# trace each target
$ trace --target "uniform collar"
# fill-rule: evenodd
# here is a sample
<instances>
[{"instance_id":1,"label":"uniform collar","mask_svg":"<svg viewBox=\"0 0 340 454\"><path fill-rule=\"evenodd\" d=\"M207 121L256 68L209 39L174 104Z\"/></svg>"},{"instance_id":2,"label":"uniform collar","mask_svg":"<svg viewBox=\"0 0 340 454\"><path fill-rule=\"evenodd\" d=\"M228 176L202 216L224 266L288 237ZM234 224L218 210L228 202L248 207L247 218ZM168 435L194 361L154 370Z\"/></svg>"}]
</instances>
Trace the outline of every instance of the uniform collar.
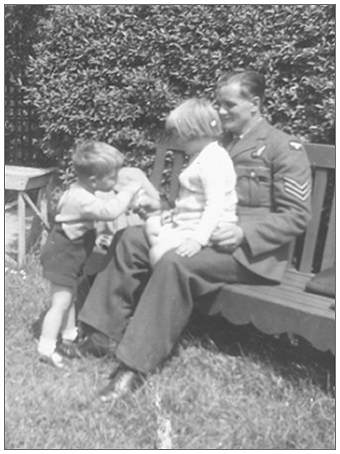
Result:
<instances>
[{"instance_id":1,"label":"uniform collar","mask_svg":"<svg viewBox=\"0 0 340 454\"><path fill-rule=\"evenodd\" d=\"M269 125L267 121L262 117L250 130L245 132L242 136L237 138L233 138L230 134L226 136L225 141L225 145L231 156L233 157L239 154L252 148L256 148L258 144L258 141L262 141L267 135Z\"/></svg>"},{"instance_id":2,"label":"uniform collar","mask_svg":"<svg viewBox=\"0 0 340 454\"><path fill-rule=\"evenodd\" d=\"M258 127L259 123L263 120L263 117L261 116L259 116L255 121L250 128L246 129L243 133L235 137L236 138L240 139L239 140L243 139L246 135L253 131L254 129Z\"/></svg>"}]
</instances>

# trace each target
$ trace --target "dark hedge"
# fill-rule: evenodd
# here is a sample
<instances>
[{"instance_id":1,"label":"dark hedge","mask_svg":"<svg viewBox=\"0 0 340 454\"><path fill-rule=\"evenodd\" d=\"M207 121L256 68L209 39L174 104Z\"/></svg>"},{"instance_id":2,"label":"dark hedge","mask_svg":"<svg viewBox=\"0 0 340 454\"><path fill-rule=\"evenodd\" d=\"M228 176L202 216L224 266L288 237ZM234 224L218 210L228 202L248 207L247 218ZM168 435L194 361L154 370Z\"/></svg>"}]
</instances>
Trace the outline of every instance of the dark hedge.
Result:
<instances>
[{"instance_id":1,"label":"dark hedge","mask_svg":"<svg viewBox=\"0 0 340 454\"><path fill-rule=\"evenodd\" d=\"M33 54L33 45L39 38L37 31L37 25L39 20L43 17L47 15L47 8L43 5L5 5L4 11L5 13L4 19L5 29L5 71L6 79L11 78L11 83L16 83L19 79L25 79L25 72L28 61L28 57Z\"/></svg>"},{"instance_id":2,"label":"dark hedge","mask_svg":"<svg viewBox=\"0 0 340 454\"><path fill-rule=\"evenodd\" d=\"M5 84L4 126L5 138L5 163L21 165L48 165L48 159L41 151L36 139L40 136L40 132L33 106L24 102L21 85L26 82L26 71L29 55L33 54L33 44L39 40L38 29L37 25L40 18L45 16L47 6L41 5L4 5L5 40L4 44L5 68L4 74Z\"/></svg>"},{"instance_id":3,"label":"dark hedge","mask_svg":"<svg viewBox=\"0 0 340 454\"><path fill-rule=\"evenodd\" d=\"M96 138L118 146L126 155L129 162L147 169L154 151L154 145L166 114L182 98L202 94L213 97L216 78L223 72L237 67L252 68L264 73L267 81L265 114L274 124L308 141L332 143L334 139L335 67L335 5L83 5L51 5L49 19L41 22L40 41L35 47L35 57L31 58L28 69L27 99L37 107L43 134L42 147L62 165L68 167L68 156L75 139Z\"/></svg>"}]
</instances>

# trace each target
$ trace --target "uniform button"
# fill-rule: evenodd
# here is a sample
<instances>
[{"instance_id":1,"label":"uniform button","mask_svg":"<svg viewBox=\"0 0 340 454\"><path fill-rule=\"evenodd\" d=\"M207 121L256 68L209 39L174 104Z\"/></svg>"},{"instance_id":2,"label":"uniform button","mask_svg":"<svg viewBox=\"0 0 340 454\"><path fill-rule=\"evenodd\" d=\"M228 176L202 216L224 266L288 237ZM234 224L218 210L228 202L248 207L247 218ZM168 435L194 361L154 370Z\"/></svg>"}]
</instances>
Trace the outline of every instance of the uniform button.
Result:
<instances>
[{"instance_id":1,"label":"uniform button","mask_svg":"<svg viewBox=\"0 0 340 454\"><path fill-rule=\"evenodd\" d=\"M257 177L256 176L256 175L255 171L251 171L250 173L250 177L253 178Z\"/></svg>"}]
</instances>

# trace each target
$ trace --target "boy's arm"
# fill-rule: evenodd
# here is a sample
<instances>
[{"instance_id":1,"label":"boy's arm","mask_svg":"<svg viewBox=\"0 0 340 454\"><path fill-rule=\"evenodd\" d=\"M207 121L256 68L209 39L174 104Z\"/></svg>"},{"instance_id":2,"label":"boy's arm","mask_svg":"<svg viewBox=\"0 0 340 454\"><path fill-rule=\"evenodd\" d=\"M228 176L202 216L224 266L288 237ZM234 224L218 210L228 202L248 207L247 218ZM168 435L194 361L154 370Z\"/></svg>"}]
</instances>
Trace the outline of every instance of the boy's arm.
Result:
<instances>
[{"instance_id":1,"label":"boy's arm","mask_svg":"<svg viewBox=\"0 0 340 454\"><path fill-rule=\"evenodd\" d=\"M61 222L65 223L81 221L107 221L115 219L127 210L134 196L140 188L139 183L130 183L120 192L116 196L106 200L91 194L87 199L80 202L76 213L68 213L58 214L55 219L56 222Z\"/></svg>"}]
</instances>

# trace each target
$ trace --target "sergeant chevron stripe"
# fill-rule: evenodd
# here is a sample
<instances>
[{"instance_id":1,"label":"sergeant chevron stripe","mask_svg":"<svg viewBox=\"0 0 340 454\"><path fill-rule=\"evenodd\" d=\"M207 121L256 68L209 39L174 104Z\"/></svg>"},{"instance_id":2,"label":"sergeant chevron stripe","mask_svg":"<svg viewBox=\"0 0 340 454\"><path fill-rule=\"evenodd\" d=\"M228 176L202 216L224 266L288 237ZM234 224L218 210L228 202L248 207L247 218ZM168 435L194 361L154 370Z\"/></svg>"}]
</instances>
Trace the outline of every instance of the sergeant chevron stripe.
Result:
<instances>
[{"instance_id":1,"label":"sergeant chevron stripe","mask_svg":"<svg viewBox=\"0 0 340 454\"><path fill-rule=\"evenodd\" d=\"M311 192L311 188L310 181L308 180L301 184L294 180L288 177L284 177L284 190L288 193L303 201L307 199L309 196Z\"/></svg>"}]
</instances>

